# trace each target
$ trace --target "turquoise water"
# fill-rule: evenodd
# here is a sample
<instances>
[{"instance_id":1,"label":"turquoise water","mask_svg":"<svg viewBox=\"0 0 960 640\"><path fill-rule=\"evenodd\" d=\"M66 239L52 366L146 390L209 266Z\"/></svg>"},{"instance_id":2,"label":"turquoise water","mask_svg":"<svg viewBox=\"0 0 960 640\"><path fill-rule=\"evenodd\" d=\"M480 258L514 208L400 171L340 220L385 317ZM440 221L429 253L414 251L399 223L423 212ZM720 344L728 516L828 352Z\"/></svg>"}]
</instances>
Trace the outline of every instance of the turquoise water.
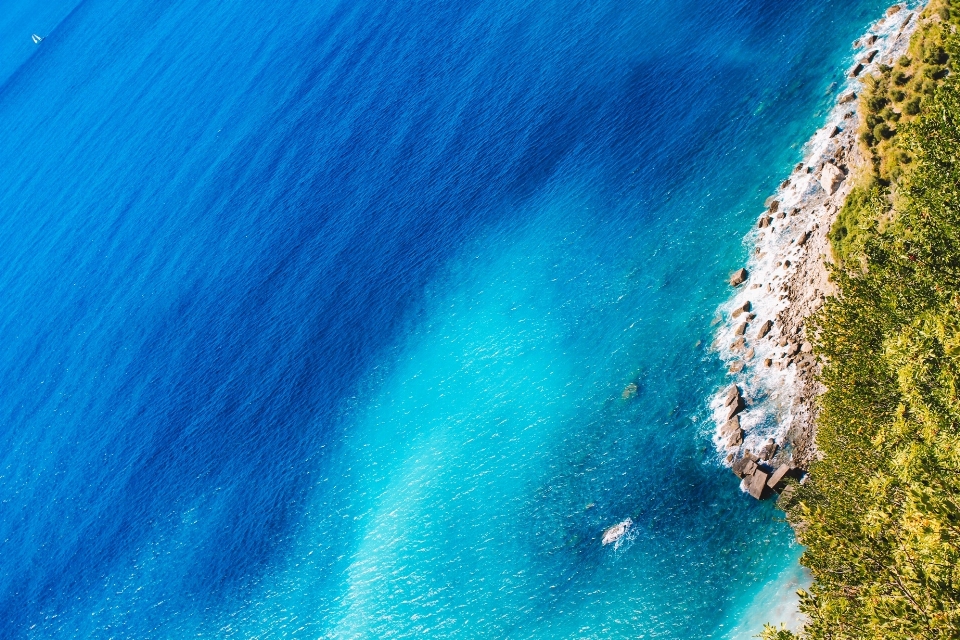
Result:
<instances>
[{"instance_id":1,"label":"turquoise water","mask_svg":"<svg viewBox=\"0 0 960 640\"><path fill-rule=\"evenodd\" d=\"M884 8L876 2L736 2L709 13L696 3L213 3L86 0L70 10L23 59L5 56L0 97L0 300L0 542L0 609L9 637L591 637L702 638L749 637L797 574L798 550L772 504L747 499L712 447L706 401L726 375L710 345L714 310L728 293L723 281L749 251L742 240L766 197L800 157L800 146L822 121L855 39ZM0 30L29 40L35 15L29 2L0 19ZM603 530L629 517L635 524L621 546L601 546ZM635 399L620 397L630 382L639 386Z\"/></svg>"}]
</instances>

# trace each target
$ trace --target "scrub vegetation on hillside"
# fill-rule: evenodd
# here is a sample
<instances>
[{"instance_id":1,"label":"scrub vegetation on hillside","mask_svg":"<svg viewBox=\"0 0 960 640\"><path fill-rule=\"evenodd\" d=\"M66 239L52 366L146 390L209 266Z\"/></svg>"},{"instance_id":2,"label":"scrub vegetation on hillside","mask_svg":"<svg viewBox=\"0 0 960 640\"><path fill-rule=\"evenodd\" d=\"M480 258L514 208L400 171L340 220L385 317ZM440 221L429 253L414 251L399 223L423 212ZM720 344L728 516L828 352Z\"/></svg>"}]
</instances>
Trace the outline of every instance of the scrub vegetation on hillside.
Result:
<instances>
[{"instance_id":1,"label":"scrub vegetation on hillside","mask_svg":"<svg viewBox=\"0 0 960 640\"><path fill-rule=\"evenodd\" d=\"M960 638L960 77L959 1L935 0L927 9L906 57L868 81L861 102L863 121L860 140L869 161L830 232L836 260L833 276L840 290L813 319L827 392L822 396L816 441L823 458L811 466L808 480L780 500L805 550L802 561L815 577L809 592L801 592L801 608L809 621L799 636L810 640ZM767 640L787 640L798 636L768 626L761 637Z\"/></svg>"}]
</instances>

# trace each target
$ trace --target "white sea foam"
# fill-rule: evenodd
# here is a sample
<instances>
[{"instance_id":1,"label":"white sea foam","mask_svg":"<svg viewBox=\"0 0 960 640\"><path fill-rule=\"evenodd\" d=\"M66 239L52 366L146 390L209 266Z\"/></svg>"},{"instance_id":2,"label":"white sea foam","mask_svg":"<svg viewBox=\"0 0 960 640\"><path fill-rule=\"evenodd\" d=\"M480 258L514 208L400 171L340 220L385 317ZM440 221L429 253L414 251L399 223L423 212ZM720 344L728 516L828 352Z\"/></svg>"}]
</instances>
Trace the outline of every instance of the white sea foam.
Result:
<instances>
[{"instance_id":1,"label":"white sea foam","mask_svg":"<svg viewBox=\"0 0 960 640\"><path fill-rule=\"evenodd\" d=\"M804 146L804 159L771 199L780 203L769 227L755 228L744 239L753 250L746 266L750 276L717 311L722 320L716 332L715 348L727 366L743 360L743 351L730 348L737 339L736 330L745 317L733 318L733 312L749 301L756 318L747 326L745 349L753 348L754 355L740 372L730 375L730 380L741 388L747 408L739 415L744 434L739 450L758 452L771 437L782 447L798 420L810 420L809 407L797 401L804 383L795 365L778 368L784 348L778 344L781 338L803 339L784 319L794 319L798 325L830 293L824 262L829 252L828 231L851 186L849 174L834 194L828 195L819 182L822 164L840 158L852 165L856 165L857 100L843 102L842 97L861 90L861 79L875 70L879 63L892 65L906 50L922 4L914 3L874 24L860 42L865 44L872 35L876 41L856 49L849 62L851 69L871 51L878 51L857 78L849 78L838 90L838 100L824 124ZM726 418L724 403L727 387L721 388L709 403L716 424L715 445L722 456L736 452L720 434ZM775 323L767 339L756 339L760 324L769 319ZM801 235L808 238L805 243L796 242ZM775 366L762 365L769 357Z\"/></svg>"}]
</instances>

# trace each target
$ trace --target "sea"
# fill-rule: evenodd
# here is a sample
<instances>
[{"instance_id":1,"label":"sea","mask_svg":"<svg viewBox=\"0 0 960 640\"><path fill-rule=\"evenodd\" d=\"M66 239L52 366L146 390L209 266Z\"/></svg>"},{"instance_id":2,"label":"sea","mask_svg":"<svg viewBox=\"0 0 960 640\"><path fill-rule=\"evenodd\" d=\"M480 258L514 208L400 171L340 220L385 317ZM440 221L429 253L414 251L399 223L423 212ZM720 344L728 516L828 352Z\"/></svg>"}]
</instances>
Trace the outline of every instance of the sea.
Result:
<instances>
[{"instance_id":1,"label":"sea","mask_svg":"<svg viewBox=\"0 0 960 640\"><path fill-rule=\"evenodd\" d=\"M0 638L750 638L767 622L796 621L795 591L807 582L792 533L774 504L747 497L712 442L709 397L731 380L712 342L716 310L731 295L726 280L752 250L744 237L831 108L854 53L851 45L887 7L876 0L734 0L713 4L683 0L458 0L233 0L3 0L0 16ZM632 525L616 544L601 544L604 530L629 519Z\"/></svg>"}]
</instances>

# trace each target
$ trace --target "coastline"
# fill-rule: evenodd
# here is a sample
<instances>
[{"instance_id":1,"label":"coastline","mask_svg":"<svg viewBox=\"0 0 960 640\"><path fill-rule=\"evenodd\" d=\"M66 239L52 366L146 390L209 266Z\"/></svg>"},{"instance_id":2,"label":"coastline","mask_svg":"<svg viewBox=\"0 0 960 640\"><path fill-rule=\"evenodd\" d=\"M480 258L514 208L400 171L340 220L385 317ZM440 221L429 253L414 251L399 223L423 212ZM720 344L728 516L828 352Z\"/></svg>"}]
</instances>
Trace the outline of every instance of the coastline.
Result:
<instances>
[{"instance_id":1,"label":"coastline","mask_svg":"<svg viewBox=\"0 0 960 640\"><path fill-rule=\"evenodd\" d=\"M856 42L846 81L825 123L804 146L804 159L781 184L745 241L752 249L744 270L737 271L730 282L735 288L732 297L718 309L714 347L729 370L729 381L709 402L715 423L714 442L725 463L743 480L742 489L760 499L775 489L786 473L802 473L818 455L815 440L818 396L825 390L819 380L820 367L808 339L806 321L834 291L827 266L832 262L829 232L865 161L858 140L861 80L883 64L891 65L906 51L922 8L901 3L892 7Z\"/></svg>"}]
</instances>

